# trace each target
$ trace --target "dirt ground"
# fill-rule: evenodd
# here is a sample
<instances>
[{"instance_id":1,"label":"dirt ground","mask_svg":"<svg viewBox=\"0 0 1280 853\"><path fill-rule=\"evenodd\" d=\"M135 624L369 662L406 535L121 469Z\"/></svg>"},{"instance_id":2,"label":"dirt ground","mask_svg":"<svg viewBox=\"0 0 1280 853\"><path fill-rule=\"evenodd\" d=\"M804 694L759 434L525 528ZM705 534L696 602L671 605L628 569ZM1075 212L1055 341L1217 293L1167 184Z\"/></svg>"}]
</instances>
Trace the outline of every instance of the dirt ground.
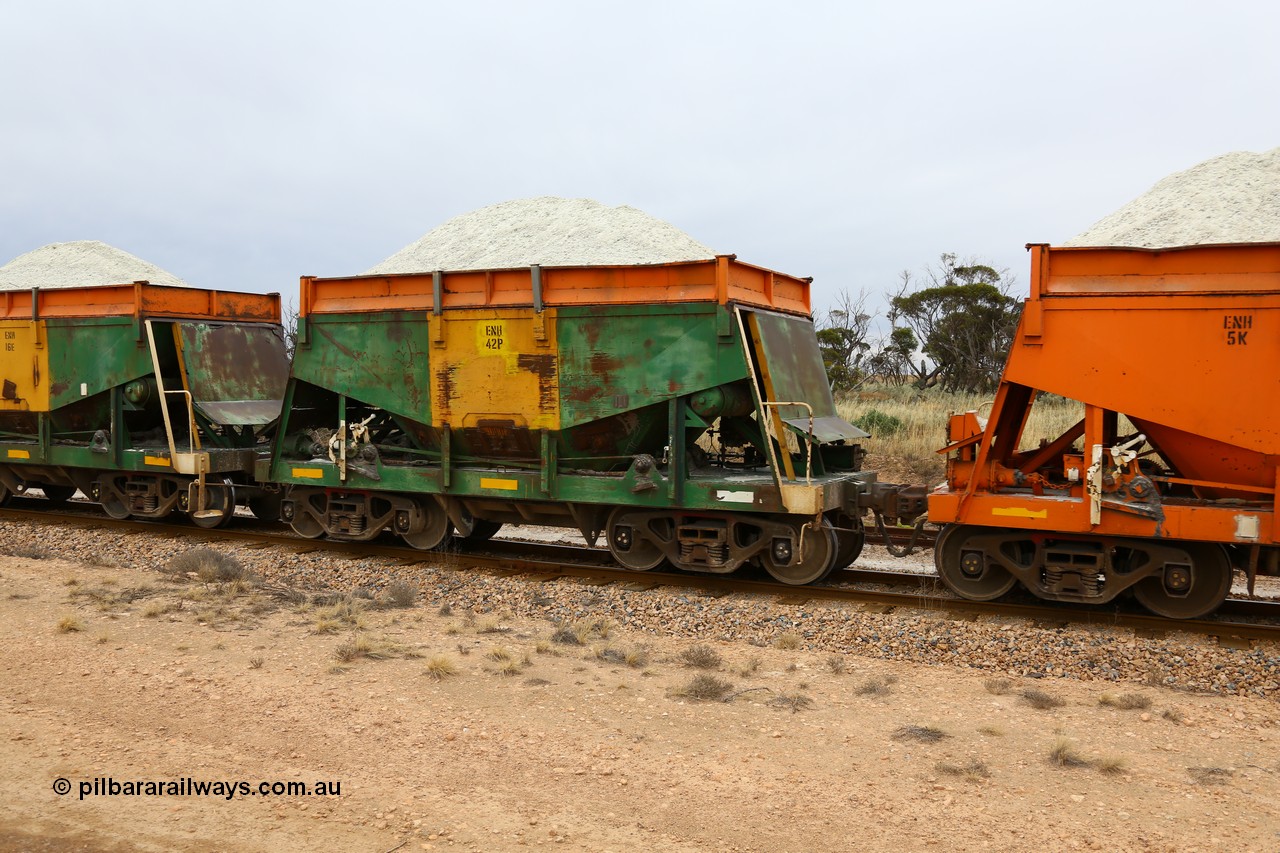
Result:
<instances>
[{"instance_id":1,"label":"dirt ground","mask_svg":"<svg viewBox=\"0 0 1280 853\"><path fill-rule=\"evenodd\" d=\"M1280 709L1274 701L1176 692L1145 686L999 678L970 670L906 665L795 649L653 637L582 623L553 640L554 625L457 612L440 614L438 601L397 608L369 602L290 602L255 589L61 561L0 557L0 765L0 850L73 851L188 850L502 850L546 846L567 850L1243 850L1280 850ZM339 783L337 796L218 794L92 795L94 779L124 783L263 782ZM730 701L697 701L680 693L727 690Z\"/></svg>"}]
</instances>

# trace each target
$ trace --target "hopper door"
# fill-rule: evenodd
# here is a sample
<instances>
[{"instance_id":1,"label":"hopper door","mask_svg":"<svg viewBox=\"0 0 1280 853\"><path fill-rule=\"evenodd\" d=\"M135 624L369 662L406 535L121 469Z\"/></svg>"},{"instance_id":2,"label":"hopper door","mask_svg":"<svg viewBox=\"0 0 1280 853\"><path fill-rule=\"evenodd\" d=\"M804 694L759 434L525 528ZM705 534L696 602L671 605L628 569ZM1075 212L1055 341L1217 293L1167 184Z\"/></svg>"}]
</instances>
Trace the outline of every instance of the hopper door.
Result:
<instances>
[{"instance_id":1,"label":"hopper door","mask_svg":"<svg viewBox=\"0 0 1280 853\"><path fill-rule=\"evenodd\" d=\"M753 367L756 391L767 433L784 449L788 443L786 436L790 432L800 441L822 444L866 438L868 434L838 415L812 323L809 318L738 308L737 313L748 361ZM789 453L782 452L781 469L775 464L774 468L780 478L784 472L789 481L797 477Z\"/></svg>"},{"instance_id":2,"label":"hopper door","mask_svg":"<svg viewBox=\"0 0 1280 853\"><path fill-rule=\"evenodd\" d=\"M261 426L272 422L279 416L289 373L289 365L282 329L275 325L186 321L174 323L174 338L182 368L182 378L196 410L213 424L237 426Z\"/></svg>"}]
</instances>

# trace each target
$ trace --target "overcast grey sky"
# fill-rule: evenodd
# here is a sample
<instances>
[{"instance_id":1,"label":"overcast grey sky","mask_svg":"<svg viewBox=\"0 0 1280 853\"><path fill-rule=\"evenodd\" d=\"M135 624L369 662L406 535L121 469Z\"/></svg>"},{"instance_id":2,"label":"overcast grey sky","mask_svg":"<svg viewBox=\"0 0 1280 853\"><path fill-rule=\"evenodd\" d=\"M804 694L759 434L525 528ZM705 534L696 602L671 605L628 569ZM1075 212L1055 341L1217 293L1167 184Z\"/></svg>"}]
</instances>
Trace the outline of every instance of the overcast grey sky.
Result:
<instances>
[{"instance_id":1,"label":"overcast grey sky","mask_svg":"<svg viewBox=\"0 0 1280 853\"><path fill-rule=\"evenodd\" d=\"M1026 288L1026 242L1062 242L1149 188L1164 175L1232 150L1264 151L1280 145L1280 6L1272 2L753 2L219 2L5 2L0 70L3 131L0 135L0 263L49 242L103 240L202 286L296 294L298 276L357 274L456 214L499 201L543 194L634 205L745 261L815 278L815 304L826 304L842 289L880 293L946 251L1008 267Z\"/></svg>"}]
</instances>

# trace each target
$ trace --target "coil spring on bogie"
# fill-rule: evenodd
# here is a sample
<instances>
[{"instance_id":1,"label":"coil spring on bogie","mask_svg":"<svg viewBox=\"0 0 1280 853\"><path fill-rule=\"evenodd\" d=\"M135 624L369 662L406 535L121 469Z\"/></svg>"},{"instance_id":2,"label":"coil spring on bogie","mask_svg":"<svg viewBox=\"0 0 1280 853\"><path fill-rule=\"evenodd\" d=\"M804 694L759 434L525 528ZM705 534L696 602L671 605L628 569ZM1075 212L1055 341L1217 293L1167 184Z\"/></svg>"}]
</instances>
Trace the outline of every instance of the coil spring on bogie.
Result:
<instances>
[{"instance_id":1,"label":"coil spring on bogie","mask_svg":"<svg viewBox=\"0 0 1280 853\"><path fill-rule=\"evenodd\" d=\"M722 565L727 562L728 548L726 543L714 544L707 543L701 544L694 544L683 540L680 544L680 552L681 560L686 563L694 562L695 548L699 554L698 563L714 566Z\"/></svg>"},{"instance_id":2,"label":"coil spring on bogie","mask_svg":"<svg viewBox=\"0 0 1280 853\"><path fill-rule=\"evenodd\" d=\"M362 516L350 516L338 514L331 514L329 518L329 528L351 534L358 534L363 533L366 527L366 519Z\"/></svg>"},{"instance_id":3,"label":"coil spring on bogie","mask_svg":"<svg viewBox=\"0 0 1280 853\"><path fill-rule=\"evenodd\" d=\"M1044 583L1047 588L1054 589L1061 589L1064 578L1068 574L1078 581L1078 590L1081 595L1096 596L1100 595L1105 584L1103 575L1099 572L1082 571L1049 567L1045 567L1044 572Z\"/></svg>"}]
</instances>

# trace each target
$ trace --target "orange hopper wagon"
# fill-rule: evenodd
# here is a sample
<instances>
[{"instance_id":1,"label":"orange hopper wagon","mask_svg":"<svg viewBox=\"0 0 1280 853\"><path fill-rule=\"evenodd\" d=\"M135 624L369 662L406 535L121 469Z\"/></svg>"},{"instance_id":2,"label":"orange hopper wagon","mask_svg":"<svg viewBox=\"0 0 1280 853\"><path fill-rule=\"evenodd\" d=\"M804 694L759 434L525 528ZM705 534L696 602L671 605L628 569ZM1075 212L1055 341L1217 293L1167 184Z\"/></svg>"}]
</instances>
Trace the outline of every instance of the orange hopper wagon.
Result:
<instances>
[{"instance_id":1,"label":"orange hopper wagon","mask_svg":"<svg viewBox=\"0 0 1280 853\"><path fill-rule=\"evenodd\" d=\"M1020 583L1040 598L1102 604L1128 592L1151 611L1172 618L1197 618L1217 608L1229 592L1234 568L1246 572L1250 587L1258 570L1275 571L1280 551L1273 510L1280 477L1280 243L1180 247L1168 249L1031 247L1031 288L993 406L986 420L973 411L949 419L947 478L929 497L929 520L945 525L934 555L943 580L958 594L977 601L998 598ZM1048 393L1080 402L1081 419L1060 435L1035 436L1026 428L1037 396Z\"/></svg>"}]
</instances>

